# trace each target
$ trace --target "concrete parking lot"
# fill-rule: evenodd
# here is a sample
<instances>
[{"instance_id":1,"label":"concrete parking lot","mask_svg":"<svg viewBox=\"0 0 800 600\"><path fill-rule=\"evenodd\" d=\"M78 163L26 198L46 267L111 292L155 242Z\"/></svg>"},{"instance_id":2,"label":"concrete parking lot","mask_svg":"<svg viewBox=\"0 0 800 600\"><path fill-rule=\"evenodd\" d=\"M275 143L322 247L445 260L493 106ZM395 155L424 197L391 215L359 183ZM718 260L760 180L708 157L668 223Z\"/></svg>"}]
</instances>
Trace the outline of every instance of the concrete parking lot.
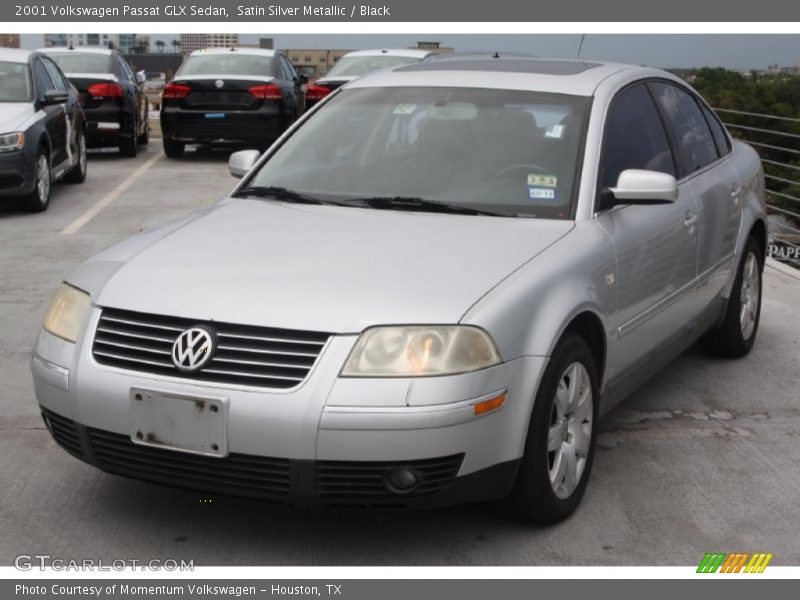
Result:
<instances>
[{"instance_id":1,"label":"concrete parking lot","mask_svg":"<svg viewBox=\"0 0 800 600\"><path fill-rule=\"evenodd\" d=\"M0 564L11 564L15 555L43 553L64 559L181 558L203 565L473 565L697 564L707 551L773 552L773 564L800 564L800 451L800 410L797 387L800 370L800 279L768 266L760 335L752 354L736 362L708 358L692 348L603 420L592 478L581 508L567 522L548 528L521 525L483 504L427 512L395 513L303 511L251 501L193 493L107 475L78 461L56 446L43 426L33 393L27 358L51 294L66 273L96 252L137 231L170 220L225 194L235 182L227 173L226 153L188 153L182 161L164 158L157 140L135 159L124 159L112 152L91 154L86 184L56 186L49 211L34 216L0 205L0 523Z\"/></svg>"}]
</instances>

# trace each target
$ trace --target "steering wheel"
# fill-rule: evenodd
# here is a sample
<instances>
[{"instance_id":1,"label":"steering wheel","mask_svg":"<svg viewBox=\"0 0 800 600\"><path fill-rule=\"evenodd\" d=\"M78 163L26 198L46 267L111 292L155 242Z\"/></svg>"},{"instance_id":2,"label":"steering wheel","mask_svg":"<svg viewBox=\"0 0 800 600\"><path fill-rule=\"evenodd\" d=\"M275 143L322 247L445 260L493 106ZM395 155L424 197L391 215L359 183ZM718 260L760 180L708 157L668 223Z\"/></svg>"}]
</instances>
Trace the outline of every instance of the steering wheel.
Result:
<instances>
[{"instance_id":1,"label":"steering wheel","mask_svg":"<svg viewBox=\"0 0 800 600\"><path fill-rule=\"evenodd\" d=\"M549 174L550 170L539 165L531 164L518 164L512 165L503 168L492 176L493 180L504 176L514 171L525 169L530 172L545 174Z\"/></svg>"}]
</instances>

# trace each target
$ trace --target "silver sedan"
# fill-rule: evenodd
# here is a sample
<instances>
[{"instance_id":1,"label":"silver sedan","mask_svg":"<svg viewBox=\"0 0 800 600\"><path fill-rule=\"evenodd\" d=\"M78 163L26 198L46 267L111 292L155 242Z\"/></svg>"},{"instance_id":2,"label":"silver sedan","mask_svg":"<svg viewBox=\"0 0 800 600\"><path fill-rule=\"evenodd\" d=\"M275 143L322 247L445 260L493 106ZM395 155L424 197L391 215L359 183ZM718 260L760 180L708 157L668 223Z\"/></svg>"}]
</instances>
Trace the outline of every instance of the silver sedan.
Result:
<instances>
[{"instance_id":1,"label":"silver sedan","mask_svg":"<svg viewBox=\"0 0 800 600\"><path fill-rule=\"evenodd\" d=\"M623 65L521 58L426 61L366 76L337 90L301 119L264 154L244 150L231 156L230 170L244 179L227 199L107 249L71 273L52 301L32 357L36 394L54 440L75 456L111 473L171 485L309 506L416 507L501 498L521 518L547 523L563 519L577 508L590 476L599 417L697 339L707 351L734 358L751 350L758 328L766 232L763 173L755 151L730 137L711 109L688 85L664 71Z\"/></svg>"}]
</instances>

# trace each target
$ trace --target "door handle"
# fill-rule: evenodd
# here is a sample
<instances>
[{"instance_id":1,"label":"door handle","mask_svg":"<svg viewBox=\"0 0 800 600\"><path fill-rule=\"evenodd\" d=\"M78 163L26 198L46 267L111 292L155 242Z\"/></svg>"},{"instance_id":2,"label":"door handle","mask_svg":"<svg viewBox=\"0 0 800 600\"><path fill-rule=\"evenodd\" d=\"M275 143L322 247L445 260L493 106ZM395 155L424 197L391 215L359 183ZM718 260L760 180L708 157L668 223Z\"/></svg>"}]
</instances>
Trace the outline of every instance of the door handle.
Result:
<instances>
[{"instance_id":1,"label":"door handle","mask_svg":"<svg viewBox=\"0 0 800 600\"><path fill-rule=\"evenodd\" d=\"M733 188L730 195L731 195L731 201L732 201L734 205L738 205L741 195L742 191L742 187L736 187L734 188Z\"/></svg>"},{"instance_id":2,"label":"door handle","mask_svg":"<svg viewBox=\"0 0 800 600\"><path fill-rule=\"evenodd\" d=\"M695 225L699 217L698 213L691 212L687 212L686 217L684 221L684 225L686 228L690 228Z\"/></svg>"}]
</instances>

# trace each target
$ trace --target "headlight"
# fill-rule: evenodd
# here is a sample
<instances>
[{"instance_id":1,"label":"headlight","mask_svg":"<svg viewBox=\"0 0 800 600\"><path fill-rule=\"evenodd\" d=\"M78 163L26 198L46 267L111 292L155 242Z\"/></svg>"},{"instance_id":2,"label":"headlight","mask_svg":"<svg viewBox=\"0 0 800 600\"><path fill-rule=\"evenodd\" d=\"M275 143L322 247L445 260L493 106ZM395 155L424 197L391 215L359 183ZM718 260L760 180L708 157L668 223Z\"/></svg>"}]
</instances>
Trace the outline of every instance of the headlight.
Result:
<instances>
[{"instance_id":1,"label":"headlight","mask_svg":"<svg viewBox=\"0 0 800 600\"><path fill-rule=\"evenodd\" d=\"M0 135L0 152L8 152L23 149L25 142L25 134L21 132L17 132Z\"/></svg>"},{"instance_id":2,"label":"headlight","mask_svg":"<svg viewBox=\"0 0 800 600\"><path fill-rule=\"evenodd\" d=\"M392 326L369 328L362 333L351 352L340 374L346 377L413 377L454 374L468 372L499 364L501 360L493 340L484 330L472 326Z\"/></svg>"},{"instance_id":3,"label":"headlight","mask_svg":"<svg viewBox=\"0 0 800 600\"><path fill-rule=\"evenodd\" d=\"M44 329L54 335L74 343L78 338L83 329L91 308L90 296L81 290L64 283L60 287L53 298L46 314L43 324Z\"/></svg>"}]
</instances>

